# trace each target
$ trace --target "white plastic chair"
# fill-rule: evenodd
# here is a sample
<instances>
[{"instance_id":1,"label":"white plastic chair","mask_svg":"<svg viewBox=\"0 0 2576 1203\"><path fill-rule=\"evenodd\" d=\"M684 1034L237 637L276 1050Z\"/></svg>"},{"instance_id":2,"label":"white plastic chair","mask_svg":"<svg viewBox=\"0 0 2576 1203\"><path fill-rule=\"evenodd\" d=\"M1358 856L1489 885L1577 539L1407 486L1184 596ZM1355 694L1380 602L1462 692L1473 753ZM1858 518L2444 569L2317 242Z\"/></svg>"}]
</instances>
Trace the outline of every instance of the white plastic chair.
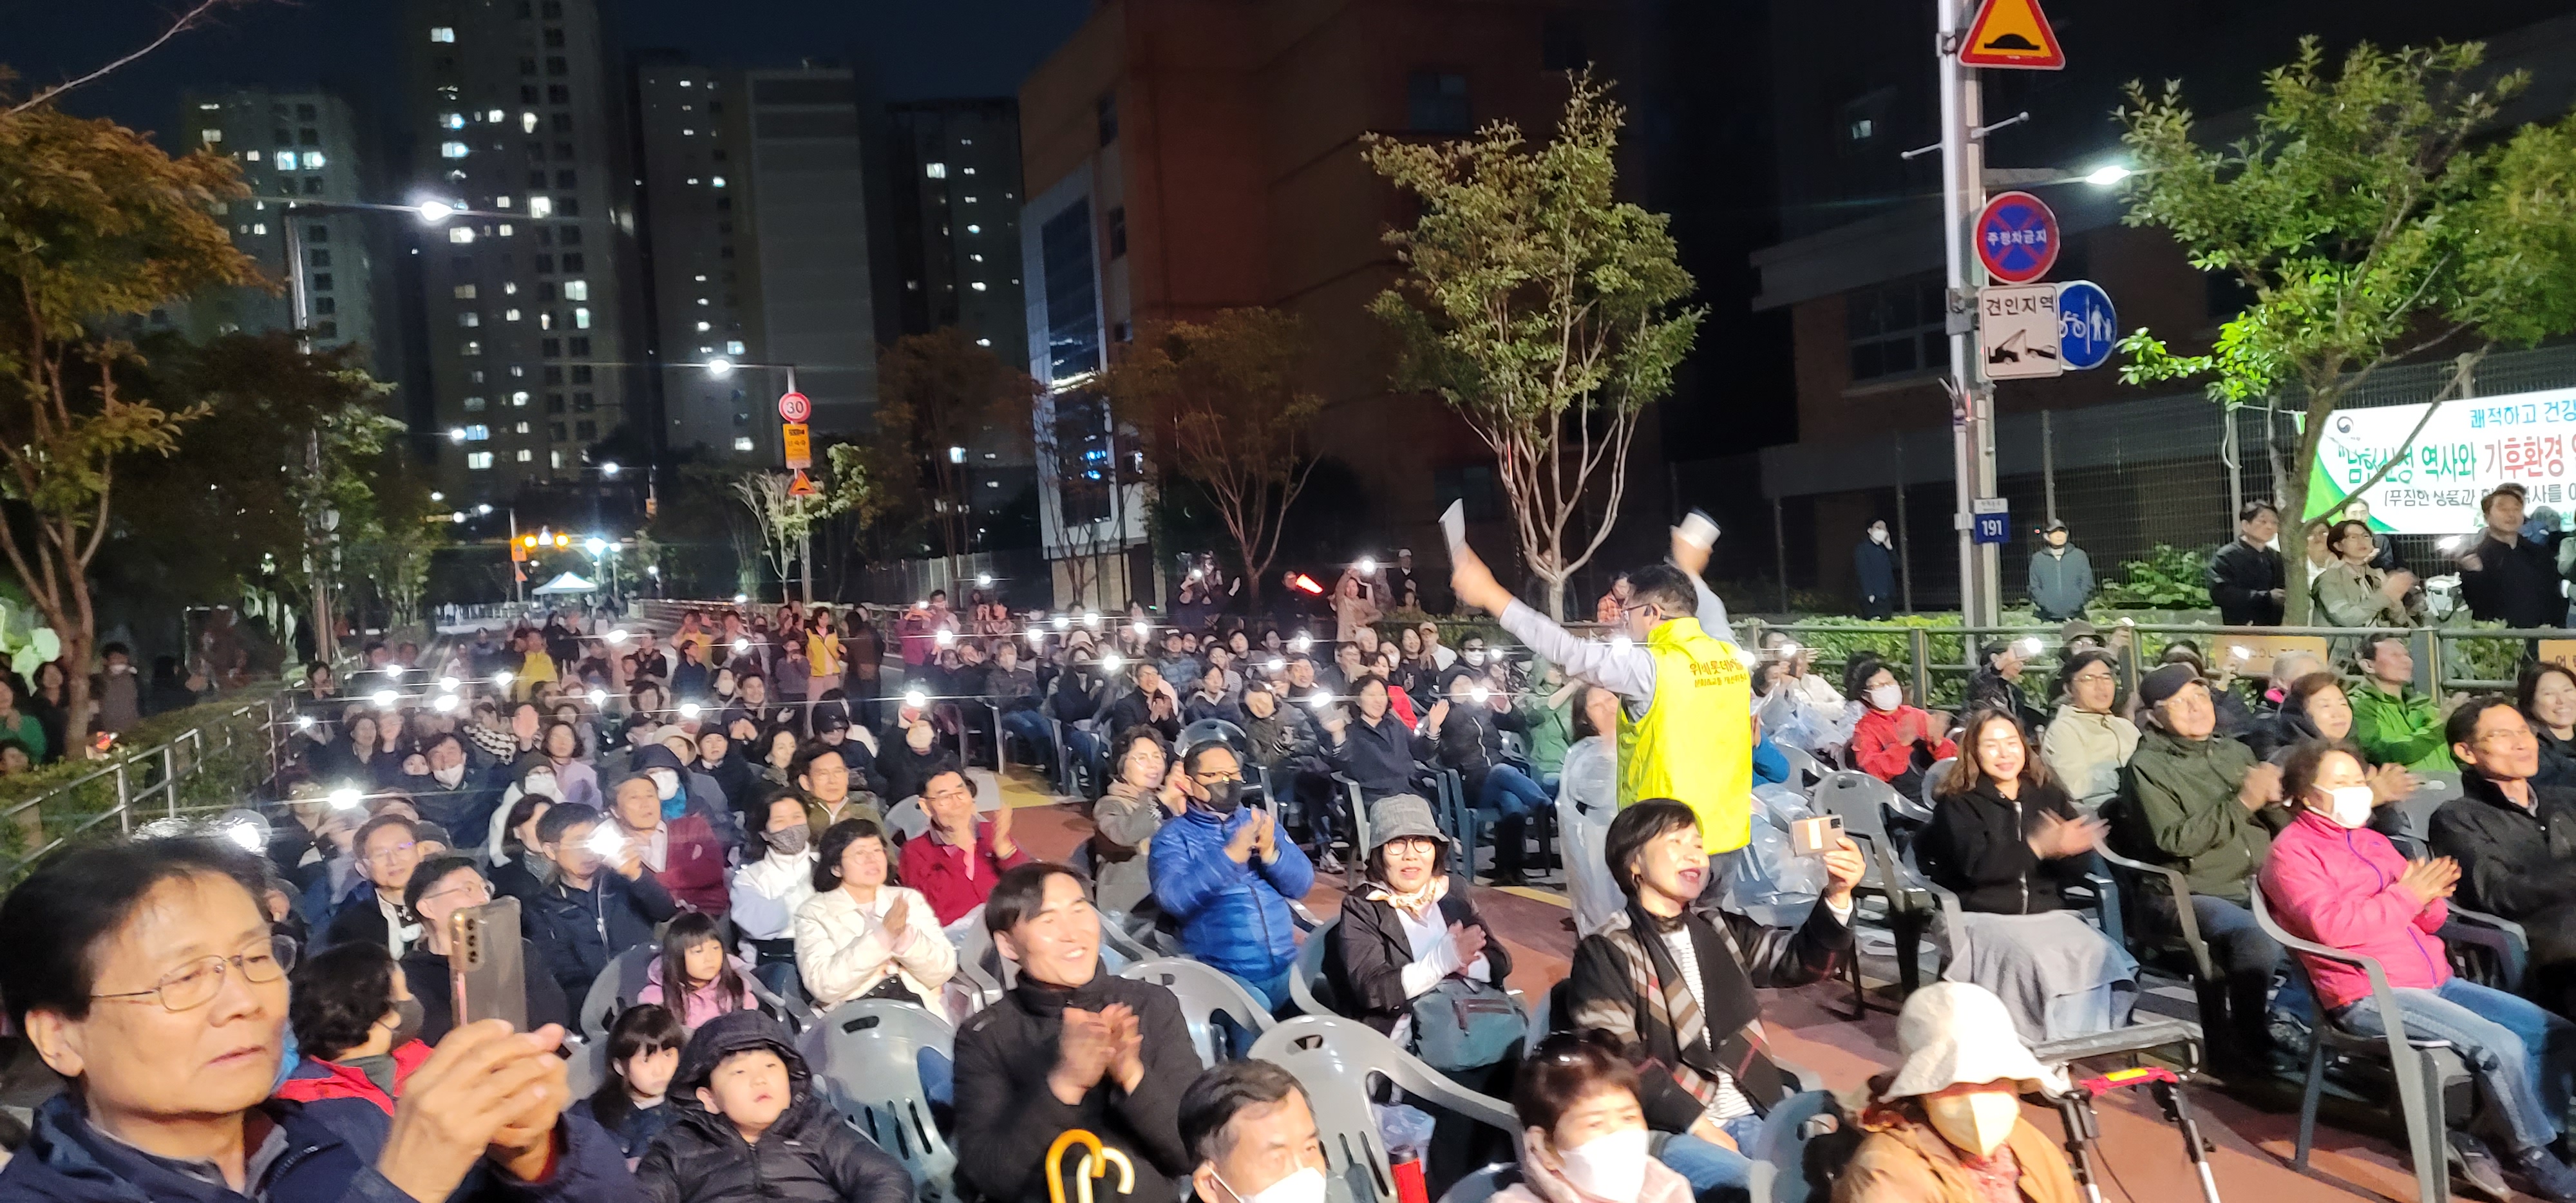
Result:
<instances>
[{"instance_id":1,"label":"white plastic chair","mask_svg":"<svg viewBox=\"0 0 2576 1203\"><path fill-rule=\"evenodd\" d=\"M647 974L652 961L659 953L658 945L644 942L610 959L585 996L578 1020L579 1030L592 1041L605 1043L617 1015L633 1004L647 982Z\"/></svg>"},{"instance_id":2,"label":"white plastic chair","mask_svg":"<svg viewBox=\"0 0 2576 1203\"><path fill-rule=\"evenodd\" d=\"M1401 1049L1391 1039L1354 1020L1306 1014L1280 1023L1255 1042L1249 1056L1280 1066L1296 1078L1309 1098L1325 1155L1327 1179L1340 1185L1344 1196L1359 1203L1392 1203L1396 1196L1387 1153L1371 1108L1370 1078L1383 1078L1417 1099L1517 1135L1519 1128L1511 1107L1499 1100L1465 1089Z\"/></svg>"},{"instance_id":3,"label":"white plastic chair","mask_svg":"<svg viewBox=\"0 0 2576 1203\"><path fill-rule=\"evenodd\" d=\"M1211 1068L1230 1058L1222 1043L1222 1032L1213 1020L1218 1013L1226 1014L1240 1028L1257 1033L1269 1031L1276 1024L1265 1007L1231 976L1204 963L1181 958L1158 958L1133 964L1119 971L1119 976L1166 987L1180 1003L1191 1039L1204 1066Z\"/></svg>"},{"instance_id":4,"label":"white plastic chair","mask_svg":"<svg viewBox=\"0 0 2576 1203\"><path fill-rule=\"evenodd\" d=\"M954 1178L958 1157L933 1123L929 1100L921 1082L917 1058L924 1048L953 1058L955 1029L927 1008L879 998L849 1001L824 1015L799 1038L798 1045L825 1100L885 1152L904 1164L916 1183L918 1198L926 1203L944 1203L955 1199Z\"/></svg>"}]
</instances>

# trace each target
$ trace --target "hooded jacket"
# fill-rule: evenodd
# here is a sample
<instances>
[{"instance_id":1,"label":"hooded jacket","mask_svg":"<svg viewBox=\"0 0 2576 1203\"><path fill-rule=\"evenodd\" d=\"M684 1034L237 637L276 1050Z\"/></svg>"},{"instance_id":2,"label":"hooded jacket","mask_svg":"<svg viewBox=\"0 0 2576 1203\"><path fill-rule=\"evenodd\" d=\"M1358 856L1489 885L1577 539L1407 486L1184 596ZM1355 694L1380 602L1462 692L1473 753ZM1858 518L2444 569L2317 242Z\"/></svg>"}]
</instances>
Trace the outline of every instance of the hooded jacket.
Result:
<instances>
[{"instance_id":1,"label":"hooded jacket","mask_svg":"<svg viewBox=\"0 0 2576 1203\"><path fill-rule=\"evenodd\" d=\"M1066 1129L1086 1129L1130 1158L1136 1171L1135 1201L1178 1198L1198 1160L1181 1145L1177 1122L1181 1094L1202 1071L1176 998L1162 986L1113 976L1102 967L1086 984L1066 990L1024 976L1001 1000L969 1017L956 1038L954 1147L964 1151L957 1172L962 1195L1009 1203L1047 1198L1043 1164L1049 1145ZM1143 1075L1132 1093L1107 1076L1073 1104L1063 1103L1047 1082L1059 1058L1063 1011L1069 1006L1096 1012L1116 1003L1126 1004L1138 1017ZM1062 1168L1070 1172L1078 1158L1067 1158Z\"/></svg>"},{"instance_id":2,"label":"hooded jacket","mask_svg":"<svg viewBox=\"0 0 2576 1203\"><path fill-rule=\"evenodd\" d=\"M1274 838L1276 853L1264 861L1257 852L1247 863L1237 864L1224 850L1235 834L1256 820L1250 807L1222 817L1198 804L1162 824L1147 851L1153 894L1161 909L1180 924L1180 943L1189 956L1255 982L1273 978L1296 959L1295 925L1287 900L1303 898L1313 887L1314 869L1306 854L1287 838Z\"/></svg>"},{"instance_id":3,"label":"hooded jacket","mask_svg":"<svg viewBox=\"0 0 2576 1203\"><path fill-rule=\"evenodd\" d=\"M2242 904L2250 899L2250 880L2270 845L2270 830L2238 800L2238 791L2256 759L2246 745L2216 734L2204 740L2188 741L2161 730L2147 729L2122 774L2121 794L2103 811L2115 849L2132 858L2178 869L2192 892Z\"/></svg>"},{"instance_id":4,"label":"hooded jacket","mask_svg":"<svg viewBox=\"0 0 2576 1203\"><path fill-rule=\"evenodd\" d=\"M758 1011L737 1011L717 1018L698 1030L684 1049L665 1106L677 1109L668 1127L652 1140L635 1172L634 1180L653 1203L755 1203L766 1200L809 1200L818 1203L911 1203L914 1184L903 1165L861 1136L815 1092L811 1071L782 1025ZM746 1142L731 1121L700 1106L696 1094L726 1057L754 1050L770 1051L786 1065L791 1102L754 1145Z\"/></svg>"},{"instance_id":5,"label":"hooded jacket","mask_svg":"<svg viewBox=\"0 0 2576 1203\"><path fill-rule=\"evenodd\" d=\"M2398 882L2408 863L2385 836L2368 828L2346 829L2329 817L2306 809L2274 840L2259 879L2275 917L2291 935L2379 961L2391 987L2435 990L2452 976L2442 942L2436 934L2447 918L2446 902L2423 898ZM2370 996L2371 987L2364 970L2349 964L2300 954L2320 1005L2327 1013Z\"/></svg>"},{"instance_id":6,"label":"hooded jacket","mask_svg":"<svg viewBox=\"0 0 2576 1203\"><path fill-rule=\"evenodd\" d=\"M752 971L750 965L728 952L726 961L743 984L739 992L728 998L722 987L722 974L687 994L682 1004L676 1005L668 998L663 979L666 957L656 956L647 965L646 982L637 995L635 1003L659 1005L674 1012L685 1029L693 1031L718 1017L735 1011L756 1009L758 1004L749 987Z\"/></svg>"}]
</instances>

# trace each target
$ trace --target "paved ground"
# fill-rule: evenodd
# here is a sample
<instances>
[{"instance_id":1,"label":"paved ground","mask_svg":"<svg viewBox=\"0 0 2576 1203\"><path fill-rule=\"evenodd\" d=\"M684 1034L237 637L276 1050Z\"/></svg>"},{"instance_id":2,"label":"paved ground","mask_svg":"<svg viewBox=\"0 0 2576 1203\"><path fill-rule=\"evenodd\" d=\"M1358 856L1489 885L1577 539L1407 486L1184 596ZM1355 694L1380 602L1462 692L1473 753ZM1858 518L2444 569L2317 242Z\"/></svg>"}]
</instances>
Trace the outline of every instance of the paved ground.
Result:
<instances>
[{"instance_id":1,"label":"paved ground","mask_svg":"<svg viewBox=\"0 0 2576 1203\"><path fill-rule=\"evenodd\" d=\"M2275 1110L2261 1109L2201 1085L2185 1093L2211 1144L2214 1175L2223 1199L2275 1203L2375 1197L2412 1201L2415 1182L2401 1149L2392 1142L2395 1122L2376 1105L2330 1103L2321 1121L2311 1171L2304 1175L2289 1166L2296 1126L2295 1092L2283 1094ZM1882 1008L1852 1022L1849 987L1837 984L1766 993L1766 1028L1784 1059L1818 1073L1835 1090L1854 1090L1895 1065L1893 1016ZM2133 1203L2183 1203L2201 1194L2176 1132L2143 1094L2106 1100L2102 1108L2103 1199ZM1574 937L1563 895L1543 889L1480 889L1477 901L1515 960L1510 984L1537 999L1566 974ZM1055 801L1034 776L1017 770L1005 780L1005 794L1015 808L1015 831L1034 854L1060 857L1090 835L1090 825L1074 804ZM1305 901L1319 916L1337 913L1343 895L1337 879L1320 883ZM2029 1107L2031 1121L2053 1136L2061 1132L2056 1114ZM2189 995L2168 988L2155 993L2166 997ZM2172 1012L2151 998L2149 1009Z\"/></svg>"}]
</instances>

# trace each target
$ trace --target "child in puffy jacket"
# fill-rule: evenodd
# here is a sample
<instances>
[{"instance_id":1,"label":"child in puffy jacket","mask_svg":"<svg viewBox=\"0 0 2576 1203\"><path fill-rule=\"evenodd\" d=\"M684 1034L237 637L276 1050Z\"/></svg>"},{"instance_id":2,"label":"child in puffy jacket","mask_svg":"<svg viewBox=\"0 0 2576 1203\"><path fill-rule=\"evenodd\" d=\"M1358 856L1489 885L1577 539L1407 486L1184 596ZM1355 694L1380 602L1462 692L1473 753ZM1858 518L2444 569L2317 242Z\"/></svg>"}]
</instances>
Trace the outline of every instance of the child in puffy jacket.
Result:
<instances>
[{"instance_id":1,"label":"child in puffy jacket","mask_svg":"<svg viewBox=\"0 0 2576 1203\"><path fill-rule=\"evenodd\" d=\"M686 912L675 917L665 928L661 954L648 967L646 985L638 992L637 1002L659 1005L671 1011L686 1031L693 1031L719 1015L737 1010L754 1009L757 1004L748 984L751 968L726 950L719 937L716 919L702 913Z\"/></svg>"}]
</instances>

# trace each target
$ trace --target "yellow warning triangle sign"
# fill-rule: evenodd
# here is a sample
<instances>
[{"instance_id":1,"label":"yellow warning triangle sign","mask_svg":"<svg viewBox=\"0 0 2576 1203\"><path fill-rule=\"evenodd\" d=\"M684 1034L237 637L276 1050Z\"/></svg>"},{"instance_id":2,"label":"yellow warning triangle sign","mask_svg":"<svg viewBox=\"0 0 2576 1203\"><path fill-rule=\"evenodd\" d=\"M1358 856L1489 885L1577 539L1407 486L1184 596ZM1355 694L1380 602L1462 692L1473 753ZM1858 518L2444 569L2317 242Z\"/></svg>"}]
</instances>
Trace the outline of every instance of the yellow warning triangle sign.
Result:
<instances>
[{"instance_id":1,"label":"yellow warning triangle sign","mask_svg":"<svg viewBox=\"0 0 2576 1203\"><path fill-rule=\"evenodd\" d=\"M1980 67L2056 70L2066 66L2065 54L2037 0L1982 0L1958 50L1961 64Z\"/></svg>"},{"instance_id":2,"label":"yellow warning triangle sign","mask_svg":"<svg viewBox=\"0 0 2576 1203\"><path fill-rule=\"evenodd\" d=\"M810 479L804 469L797 469L788 491L789 496L800 498L819 495L819 489Z\"/></svg>"}]
</instances>

